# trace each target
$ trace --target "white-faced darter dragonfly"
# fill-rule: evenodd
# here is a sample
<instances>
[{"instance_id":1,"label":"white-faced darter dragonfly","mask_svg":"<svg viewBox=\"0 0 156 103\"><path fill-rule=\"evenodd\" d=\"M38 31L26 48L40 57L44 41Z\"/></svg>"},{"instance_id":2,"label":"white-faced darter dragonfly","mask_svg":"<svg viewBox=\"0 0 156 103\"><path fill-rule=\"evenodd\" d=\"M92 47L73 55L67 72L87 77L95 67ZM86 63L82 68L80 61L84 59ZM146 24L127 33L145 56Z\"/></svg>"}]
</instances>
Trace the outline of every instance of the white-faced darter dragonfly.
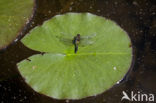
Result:
<instances>
[{"instance_id":1,"label":"white-faced darter dragonfly","mask_svg":"<svg viewBox=\"0 0 156 103\"><path fill-rule=\"evenodd\" d=\"M94 43L93 39L96 35L96 33L89 35L82 36L81 34L75 34L77 35L73 37L73 35L68 35L64 33L61 33L61 36L58 37L57 35L58 39L59 37L60 42L61 42L66 45L74 45L74 52L77 53L79 45L81 47L93 44Z\"/></svg>"}]
</instances>

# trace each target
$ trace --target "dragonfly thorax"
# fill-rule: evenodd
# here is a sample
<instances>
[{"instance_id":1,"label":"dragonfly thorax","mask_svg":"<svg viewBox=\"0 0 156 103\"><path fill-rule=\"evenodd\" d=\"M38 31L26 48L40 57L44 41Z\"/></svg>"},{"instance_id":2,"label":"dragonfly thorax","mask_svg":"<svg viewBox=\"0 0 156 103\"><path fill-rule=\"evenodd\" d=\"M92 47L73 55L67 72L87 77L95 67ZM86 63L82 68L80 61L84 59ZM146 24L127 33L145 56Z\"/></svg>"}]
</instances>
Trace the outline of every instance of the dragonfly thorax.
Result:
<instances>
[{"instance_id":1,"label":"dragonfly thorax","mask_svg":"<svg viewBox=\"0 0 156 103\"><path fill-rule=\"evenodd\" d=\"M74 45L79 43L80 41L80 34L78 34L74 37L73 42Z\"/></svg>"}]
</instances>

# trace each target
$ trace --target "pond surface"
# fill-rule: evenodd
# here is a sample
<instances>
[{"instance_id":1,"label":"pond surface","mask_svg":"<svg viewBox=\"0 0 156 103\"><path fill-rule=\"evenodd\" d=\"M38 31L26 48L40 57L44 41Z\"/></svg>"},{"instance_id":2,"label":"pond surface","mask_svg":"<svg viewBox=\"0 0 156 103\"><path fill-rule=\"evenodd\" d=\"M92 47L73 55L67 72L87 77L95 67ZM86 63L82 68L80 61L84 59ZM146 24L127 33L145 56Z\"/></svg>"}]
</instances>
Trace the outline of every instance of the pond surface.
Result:
<instances>
[{"instance_id":1,"label":"pond surface","mask_svg":"<svg viewBox=\"0 0 156 103\"><path fill-rule=\"evenodd\" d=\"M36 0L36 6L34 10L34 15L27 26L23 29L22 34L18 41L13 43L6 48L0 51L0 102L3 103L121 103L122 91L126 91L129 95L131 91L137 92L139 91L142 93L152 93L156 95L156 67L156 42L155 44L156 38L156 3L152 0ZM55 15L60 14L66 13L67 12L88 12L114 20L118 24L127 32L130 37L132 41L133 52L134 56L134 61L132 66L130 70L127 74L123 81L107 91L99 95L86 98L79 100L59 100L53 99L43 95L37 93L30 88L24 81L17 70L16 63L34 54L40 53L29 49L22 44L20 40L26 33L37 25L41 25L44 21L49 19ZM126 103L128 101L122 101Z\"/></svg>"}]
</instances>

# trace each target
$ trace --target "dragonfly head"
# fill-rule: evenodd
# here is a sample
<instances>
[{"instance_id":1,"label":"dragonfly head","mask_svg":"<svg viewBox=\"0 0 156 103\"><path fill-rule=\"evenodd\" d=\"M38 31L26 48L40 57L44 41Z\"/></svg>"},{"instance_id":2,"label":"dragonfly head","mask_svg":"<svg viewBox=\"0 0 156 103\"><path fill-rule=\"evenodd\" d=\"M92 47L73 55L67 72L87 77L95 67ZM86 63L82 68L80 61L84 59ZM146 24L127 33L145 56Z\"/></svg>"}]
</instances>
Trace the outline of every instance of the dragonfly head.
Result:
<instances>
[{"instance_id":1,"label":"dragonfly head","mask_svg":"<svg viewBox=\"0 0 156 103\"><path fill-rule=\"evenodd\" d=\"M77 34L77 37L80 37L80 34Z\"/></svg>"}]
</instances>

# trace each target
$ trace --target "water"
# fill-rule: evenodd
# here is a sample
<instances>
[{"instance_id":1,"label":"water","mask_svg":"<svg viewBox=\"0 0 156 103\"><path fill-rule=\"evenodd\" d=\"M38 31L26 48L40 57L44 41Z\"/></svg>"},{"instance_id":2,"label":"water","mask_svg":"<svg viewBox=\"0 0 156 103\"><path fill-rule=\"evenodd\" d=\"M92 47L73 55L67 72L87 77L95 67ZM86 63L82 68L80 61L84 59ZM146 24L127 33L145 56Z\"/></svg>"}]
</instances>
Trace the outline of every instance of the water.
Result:
<instances>
[{"instance_id":1,"label":"water","mask_svg":"<svg viewBox=\"0 0 156 103\"><path fill-rule=\"evenodd\" d=\"M66 103L66 100L59 100L53 99L35 92L35 91L30 88L24 81L17 70L16 63L24 59L29 57L34 54L38 54L40 52L33 51L24 46L19 40L23 37L26 33L37 25L41 25L44 21L49 19L55 15L64 13L70 10L73 12L88 12L96 14L113 20L117 22L129 35L132 41L133 46L134 50L134 60L133 65L131 69L127 74L123 80L117 85L116 85L107 91L99 95L86 98L79 100L70 100L70 103L121 103L122 92L123 90L129 93L133 90L134 91L141 91L144 93L156 93L155 81L156 77L155 73L156 73L155 63L156 59L156 47L155 43L156 39L155 35L156 31L156 26L155 28L156 20L156 4L151 0L146 1L146 0L103 0L82 0L78 1L70 0L36 0L37 5L36 6L35 12L33 17L24 29L18 39L8 47L0 51L0 102L3 103L62 103Z\"/></svg>"}]
</instances>

